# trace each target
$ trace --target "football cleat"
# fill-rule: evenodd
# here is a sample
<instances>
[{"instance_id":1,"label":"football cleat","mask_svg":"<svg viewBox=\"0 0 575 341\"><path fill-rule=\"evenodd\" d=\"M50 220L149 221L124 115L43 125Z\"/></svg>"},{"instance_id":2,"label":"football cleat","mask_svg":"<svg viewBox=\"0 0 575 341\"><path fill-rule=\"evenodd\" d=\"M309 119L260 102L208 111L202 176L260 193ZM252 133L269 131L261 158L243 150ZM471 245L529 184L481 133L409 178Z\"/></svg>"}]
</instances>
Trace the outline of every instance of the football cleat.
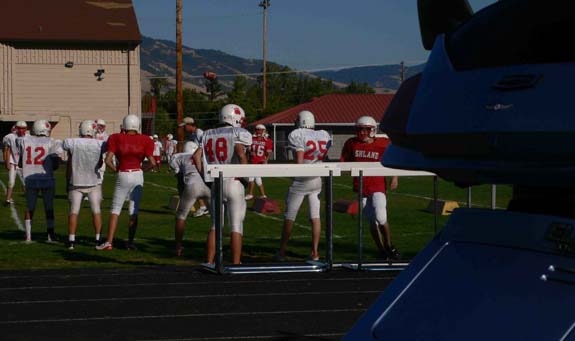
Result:
<instances>
[{"instance_id":1,"label":"football cleat","mask_svg":"<svg viewBox=\"0 0 575 341\"><path fill-rule=\"evenodd\" d=\"M75 248L75 242L69 241L67 244L68 251L69 250L74 250Z\"/></svg>"},{"instance_id":2,"label":"football cleat","mask_svg":"<svg viewBox=\"0 0 575 341\"><path fill-rule=\"evenodd\" d=\"M193 215L194 218L209 214L209 209L208 211L207 207L200 207Z\"/></svg>"},{"instance_id":3,"label":"football cleat","mask_svg":"<svg viewBox=\"0 0 575 341\"><path fill-rule=\"evenodd\" d=\"M113 248L112 244L108 242L104 242L103 244L99 245L96 246L96 250L101 251L108 251L113 250Z\"/></svg>"},{"instance_id":4,"label":"football cleat","mask_svg":"<svg viewBox=\"0 0 575 341\"><path fill-rule=\"evenodd\" d=\"M245 196L245 200L252 200L254 196L250 194L249 194Z\"/></svg>"}]
</instances>

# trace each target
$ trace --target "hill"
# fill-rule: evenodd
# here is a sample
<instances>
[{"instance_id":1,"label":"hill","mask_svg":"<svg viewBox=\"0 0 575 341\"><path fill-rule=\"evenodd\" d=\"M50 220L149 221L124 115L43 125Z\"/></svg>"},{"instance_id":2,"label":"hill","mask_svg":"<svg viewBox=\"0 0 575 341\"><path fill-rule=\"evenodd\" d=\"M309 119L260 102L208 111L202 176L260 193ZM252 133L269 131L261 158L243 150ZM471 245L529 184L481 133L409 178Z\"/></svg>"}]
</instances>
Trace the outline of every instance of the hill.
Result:
<instances>
[{"instance_id":1,"label":"hill","mask_svg":"<svg viewBox=\"0 0 575 341\"><path fill-rule=\"evenodd\" d=\"M190 48L184 45L183 50L183 76L184 86L196 89L200 91L205 91L202 75L205 71L211 71L219 75L220 82L226 91L231 90L235 76L224 76L227 75L244 74L250 81L256 81L256 76L249 74L255 74L261 72L262 66L262 59L248 59L228 54L219 50ZM336 86L345 86L351 82L367 83L381 92L398 90L400 80L400 64L395 65L373 66L340 69L342 70L316 72L308 75L314 77L319 77L332 80ZM143 36L141 48L142 91L149 91L149 77L159 76L168 78L169 82L173 87L175 83L176 65L176 43L172 41L156 39ZM406 68L406 76L408 77L423 70L423 64ZM268 66L275 65L281 68L286 66L268 61Z\"/></svg>"}]
</instances>

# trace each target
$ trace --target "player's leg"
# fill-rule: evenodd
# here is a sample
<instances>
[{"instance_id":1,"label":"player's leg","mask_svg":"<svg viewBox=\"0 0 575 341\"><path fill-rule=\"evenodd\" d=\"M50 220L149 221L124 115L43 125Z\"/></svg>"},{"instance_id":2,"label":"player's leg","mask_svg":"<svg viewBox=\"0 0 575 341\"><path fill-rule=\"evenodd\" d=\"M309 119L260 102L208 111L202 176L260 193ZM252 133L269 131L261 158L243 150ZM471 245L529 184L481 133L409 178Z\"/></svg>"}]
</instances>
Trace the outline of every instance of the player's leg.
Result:
<instances>
[{"instance_id":1,"label":"player's leg","mask_svg":"<svg viewBox=\"0 0 575 341\"><path fill-rule=\"evenodd\" d=\"M55 187L51 186L42 189L42 196L44 205L47 227L47 232L48 236L47 240L50 242L56 241L54 227L54 211L53 204L55 192Z\"/></svg>"},{"instance_id":2,"label":"player's leg","mask_svg":"<svg viewBox=\"0 0 575 341\"><path fill-rule=\"evenodd\" d=\"M32 221L36 206L39 190L27 184L27 190L25 194L26 200L25 223L25 229L26 241L32 241L31 235Z\"/></svg>"},{"instance_id":3,"label":"player's leg","mask_svg":"<svg viewBox=\"0 0 575 341\"><path fill-rule=\"evenodd\" d=\"M263 198L267 198L263 184L262 178L260 177L256 177L255 179L255 183L258 187L260 193L260 197Z\"/></svg>"},{"instance_id":4,"label":"player's leg","mask_svg":"<svg viewBox=\"0 0 575 341\"><path fill-rule=\"evenodd\" d=\"M101 210L102 194L102 190L101 185L97 185L91 189L88 194L88 198L90 205L92 213L92 219L95 235L96 246L98 245L100 240L102 225Z\"/></svg>"},{"instance_id":5,"label":"player's leg","mask_svg":"<svg viewBox=\"0 0 575 341\"><path fill-rule=\"evenodd\" d=\"M130 218L129 218L128 241L126 247L130 250L135 250L136 248L134 242L135 237L138 225L138 219L139 207L141 200L143 189L143 176L142 172L139 172L142 177L142 182L138 181L138 183L130 193L130 203L129 212Z\"/></svg>"},{"instance_id":6,"label":"player's leg","mask_svg":"<svg viewBox=\"0 0 575 341\"><path fill-rule=\"evenodd\" d=\"M80 211L83 194L80 190L71 186L71 187L68 193L68 197L70 208L69 207L68 228L69 233L67 247L70 249L74 249L75 245L75 236L77 228L77 222L79 211Z\"/></svg>"},{"instance_id":7,"label":"player's leg","mask_svg":"<svg viewBox=\"0 0 575 341\"><path fill-rule=\"evenodd\" d=\"M364 214L366 218L369 222L370 229L370 233L375 244L380 254L383 258L387 258L387 252L385 246L383 242L383 238L378 220L376 213L376 204L373 199L373 193L367 197L363 197L363 208ZM383 218L380 214L379 218Z\"/></svg>"},{"instance_id":8,"label":"player's leg","mask_svg":"<svg viewBox=\"0 0 575 341\"><path fill-rule=\"evenodd\" d=\"M378 230L381 237L383 237L383 243L387 256L392 259L399 259L400 255L396 248L393 245L391 237L391 233L390 226L388 221L387 208L387 199L385 193L379 192L373 194L373 198L375 214L376 221L378 226Z\"/></svg>"},{"instance_id":9,"label":"player's leg","mask_svg":"<svg viewBox=\"0 0 575 341\"><path fill-rule=\"evenodd\" d=\"M180 200L176 214L175 230L176 252L177 257L182 255L182 243L184 234L185 224L188 215L196 200L196 197L193 184L187 186L183 192Z\"/></svg>"},{"instance_id":10,"label":"player's leg","mask_svg":"<svg viewBox=\"0 0 575 341\"><path fill-rule=\"evenodd\" d=\"M277 253L276 258L281 259L285 258L286 248L287 250L287 245L292 233L293 227L297 214L305 196L305 194L294 191L293 186L293 182L288 191L286 199L286 211L284 215L284 222L282 231L282 235L280 243L280 247Z\"/></svg>"},{"instance_id":11,"label":"player's leg","mask_svg":"<svg viewBox=\"0 0 575 341\"><path fill-rule=\"evenodd\" d=\"M256 178L252 177L249 177L248 180L249 183L248 188L248 195L245 196L245 200L249 200L253 199L253 195L255 186L254 179Z\"/></svg>"},{"instance_id":12,"label":"player's leg","mask_svg":"<svg viewBox=\"0 0 575 341\"><path fill-rule=\"evenodd\" d=\"M243 185L236 180L225 181L224 188L224 195L228 209L229 220L231 232L231 238L230 242L233 264L240 264L241 262L243 223L245 218L247 205L244 197L245 191Z\"/></svg>"},{"instance_id":13,"label":"player's leg","mask_svg":"<svg viewBox=\"0 0 575 341\"><path fill-rule=\"evenodd\" d=\"M113 241L117 227L119 215L120 215L123 205L132 187L129 176L130 173L124 172L119 172L117 176L110 211L110 215L108 225L107 241L95 248L99 250L112 250Z\"/></svg>"},{"instance_id":14,"label":"player's leg","mask_svg":"<svg viewBox=\"0 0 575 341\"><path fill-rule=\"evenodd\" d=\"M312 226L312 248L310 256L311 260L319 260L319 251L318 251L321 232L320 206L320 198L319 200L320 191L315 191L308 195L308 199L310 218L310 222Z\"/></svg>"},{"instance_id":15,"label":"player's leg","mask_svg":"<svg viewBox=\"0 0 575 341\"><path fill-rule=\"evenodd\" d=\"M8 183L6 195L6 204L10 204L14 203L13 198L13 190L15 186L16 174L16 167L15 165L11 165L9 166L8 177Z\"/></svg>"}]
</instances>

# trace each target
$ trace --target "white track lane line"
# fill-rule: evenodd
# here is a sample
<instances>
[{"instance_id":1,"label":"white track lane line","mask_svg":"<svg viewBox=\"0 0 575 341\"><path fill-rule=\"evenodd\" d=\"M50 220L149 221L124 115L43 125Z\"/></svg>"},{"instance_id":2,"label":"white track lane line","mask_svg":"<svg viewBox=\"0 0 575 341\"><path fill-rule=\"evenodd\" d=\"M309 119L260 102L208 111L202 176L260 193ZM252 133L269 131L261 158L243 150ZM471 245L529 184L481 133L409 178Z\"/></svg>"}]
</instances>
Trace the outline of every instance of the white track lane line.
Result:
<instances>
[{"instance_id":1,"label":"white track lane line","mask_svg":"<svg viewBox=\"0 0 575 341\"><path fill-rule=\"evenodd\" d=\"M327 309L309 310L285 311L250 312L230 313L224 313L220 312L212 313L180 314L158 315L115 316L92 317L84 318L73 318L51 319L22 320L6 321L0 321L0 325L32 324L53 323L63 323L78 322L99 321L122 320L135 320L158 319L189 318L218 317L234 317L251 316L255 317L260 316L300 314L336 313L366 312L366 309L356 309L335 309L331 310Z\"/></svg>"},{"instance_id":2,"label":"white track lane line","mask_svg":"<svg viewBox=\"0 0 575 341\"><path fill-rule=\"evenodd\" d=\"M166 296L136 297L129 298L127 297L103 298L87 299L73 299L51 300L18 301L6 302L0 302L0 305L21 305L44 304L80 303L92 302L127 301L141 301L164 300L185 300L214 298L243 298L245 297L290 296L302 295L307 296L332 295L347 295L370 294L378 294L382 292L382 290L370 290L360 291L357 290L353 291L336 291L306 292L295 292L289 293L285 292L277 293L236 294L223 294L201 295Z\"/></svg>"},{"instance_id":3,"label":"white track lane line","mask_svg":"<svg viewBox=\"0 0 575 341\"><path fill-rule=\"evenodd\" d=\"M212 340L216 341L225 340L255 340L262 339L266 340L271 339L286 339L286 335L268 335L264 336L257 335L259 336L242 336L220 337L191 338L165 339L143 339L137 341L207 341ZM339 338L347 334L345 333L319 333L315 334L305 334L297 335L298 337L313 338Z\"/></svg>"},{"instance_id":4,"label":"white track lane line","mask_svg":"<svg viewBox=\"0 0 575 341\"><path fill-rule=\"evenodd\" d=\"M11 206L10 204L11 215L13 219L16 224L17 228L21 231L25 231L25 229L23 225L13 204ZM3 189L5 193L7 193L7 189L4 183L0 180L0 185Z\"/></svg>"},{"instance_id":5,"label":"white track lane line","mask_svg":"<svg viewBox=\"0 0 575 341\"><path fill-rule=\"evenodd\" d=\"M349 281L383 280L391 280L395 278L395 276L386 276L382 277L332 278L300 278L277 280L249 280L227 281L219 281L215 283L211 281L174 282L164 283L166 282L148 283L135 283L109 284L66 286L38 286L18 287L0 288L0 291L17 291L26 290L49 289L69 289L104 288L139 287L162 286L180 286L209 285L220 284L224 285L229 284L245 284L268 283L304 282L305 281L313 282L318 281L326 282Z\"/></svg>"}]
</instances>

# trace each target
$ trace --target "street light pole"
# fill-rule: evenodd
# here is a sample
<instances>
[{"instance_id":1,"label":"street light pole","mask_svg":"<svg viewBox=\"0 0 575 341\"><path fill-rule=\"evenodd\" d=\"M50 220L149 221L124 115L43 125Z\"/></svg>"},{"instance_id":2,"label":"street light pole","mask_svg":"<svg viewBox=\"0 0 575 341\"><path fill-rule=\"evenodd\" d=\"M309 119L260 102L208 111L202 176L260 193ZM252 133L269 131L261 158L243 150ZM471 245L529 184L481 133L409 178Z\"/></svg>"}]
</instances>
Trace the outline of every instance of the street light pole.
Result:
<instances>
[{"instance_id":1,"label":"street light pole","mask_svg":"<svg viewBox=\"0 0 575 341\"><path fill-rule=\"evenodd\" d=\"M270 0L262 0L258 6L263 8L263 70L262 105L262 110L266 112L267 102L267 84L266 73L267 69L266 60L266 47L267 41L266 39L267 9L270 5Z\"/></svg>"}]
</instances>

